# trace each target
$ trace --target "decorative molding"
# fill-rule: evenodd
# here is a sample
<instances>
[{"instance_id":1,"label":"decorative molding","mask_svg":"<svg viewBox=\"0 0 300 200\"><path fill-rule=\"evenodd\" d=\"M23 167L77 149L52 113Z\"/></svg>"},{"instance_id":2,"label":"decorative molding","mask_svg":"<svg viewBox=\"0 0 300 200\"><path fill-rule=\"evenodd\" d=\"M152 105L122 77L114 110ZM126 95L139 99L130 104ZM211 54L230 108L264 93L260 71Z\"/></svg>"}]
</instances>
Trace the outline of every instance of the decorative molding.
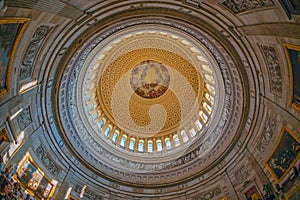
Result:
<instances>
[{"instance_id":1,"label":"decorative molding","mask_svg":"<svg viewBox=\"0 0 300 200\"><path fill-rule=\"evenodd\" d=\"M83 15L86 14L81 9L64 2L65 1L57 0L21 0L23 1L17 0L8 0L10 1L5 1L5 4L9 7L15 7L25 9L29 9L38 10L44 12L52 13L52 14L65 17L71 19L75 20L79 18Z\"/></svg>"},{"instance_id":2,"label":"decorative molding","mask_svg":"<svg viewBox=\"0 0 300 200\"><path fill-rule=\"evenodd\" d=\"M155 183L156 181L149 172L158 171L169 171L159 178L159 180L168 182L172 179L167 178L171 176L173 181L189 174L186 173L179 173L173 174L172 169L192 164L194 160L198 160L198 165L202 168L209 164L216 155L221 146L225 145L228 140L235 132L235 122L239 121L242 107L243 97L241 89L242 87L239 74L235 68L227 65L235 66L229 54L221 55L222 47L217 41L206 38L201 33L194 29L173 21L166 21L154 18L155 19L148 19L128 22L106 30L101 34L86 44L84 50L80 49L68 63L63 73L59 88L58 108L61 112L59 117L64 123L62 124L67 137L72 145L80 155L96 169L116 178L122 177L127 180L136 182L136 176L130 176L138 171L147 173L139 182ZM78 108L71 102L76 102L76 87L80 74L82 68L91 51L100 43L108 37L118 31L130 26L138 25L141 24L155 24L171 26L193 36L208 49L217 62L224 80L225 93L224 112L221 114L220 119L211 135L204 140L201 145L189 152L185 152L183 156L163 162L146 163L141 161L132 161L113 153L107 149L91 136L85 126L80 116ZM117 166L121 166L125 170L121 172L115 167L109 168L104 160L108 160ZM227 126L226 136L221 143L219 139ZM230 116L234 117L230 119L233 125L228 126L228 120ZM216 150L210 151L213 146ZM223 56L227 57L225 61ZM232 98L235 93L235 99ZM202 158L205 154L205 159Z\"/></svg>"},{"instance_id":3,"label":"decorative molding","mask_svg":"<svg viewBox=\"0 0 300 200\"><path fill-rule=\"evenodd\" d=\"M49 155L42 146L43 145L41 145L37 147L35 151L37 154L37 155L42 162L43 164L53 176L57 176L60 172L61 170L60 168Z\"/></svg>"},{"instance_id":4,"label":"decorative molding","mask_svg":"<svg viewBox=\"0 0 300 200\"><path fill-rule=\"evenodd\" d=\"M86 187L83 193L83 197L86 198L90 199L91 200L103 200L103 197L95 192L91 190L90 190L87 188ZM79 193L77 194L81 194L83 189L83 187L77 184L76 184L74 188L74 192Z\"/></svg>"},{"instance_id":5,"label":"decorative molding","mask_svg":"<svg viewBox=\"0 0 300 200\"><path fill-rule=\"evenodd\" d=\"M222 191L220 187L216 187L218 188L215 188L212 190L208 192L205 192L194 197L192 197L192 200L206 200L214 198L215 199L214 197L217 196L222 193Z\"/></svg>"},{"instance_id":6,"label":"decorative molding","mask_svg":"<svg viewBox=\"0 0 300 200\"><path fill-rule=\"evenodd\" d=\"M16 116L16 122L20 130L21 131L22 131L32 123L32 119L31 117L30 110L29 106L25 108Z\"/></svg>"},{"instance_id":7,"label":"decorative molding","mask_svg":"<svg viewBox=\"0 0 300 200\"><path fill-rule=\"evenodd\" d=\"M271 0L226 0L221 3L223 5L230 10L235 14L237 14L252 10L266 7L275 5L273 4L275 3Z\"/></svg>"},{"instance_id":8,"label":"decorative molding","mask_svg":"<svg viewBox=\"0 0 300 200\"><path fill-rule=\"evenodd\" d=\"M264 132L260 138L259 142L256 147L259 152L263 153L265 150L266 145L268 145L271 140L273 135L276 128L276 124L277 124L275 120L273 119L269 119L267 126L268 127L266 127Z\"/></svg>"},{"instance_id":9,"label":"decorative molding","mask_svg":"<svg viewBox=\"0 0 300 200\"><path fill-rule=\"evenodd\" d=\"M48 26L41 26L37 28L29 44L23 57L22 64L19 76L20 80L22 80L31 76L31 75L33 64L40 48L44 40L52 27Z\"/></svg>"},{"instance_id":10,"label":"decorative molding","mask_svg":"<svg viewBox=\"0 0 300 200\"><path fill-rule=\"evenodd\" d=\"M280 66L279 62L275 48L268 46L261 45L261 48L264 54L266 62L267 62L267 66L271 80L270 84L271 88L271 92L272 92L277 95L280 95L281 97L282 91L282 75L280 70Z\"/></svg>"},{"instance_id":11,"label":"decorative molding","mask_svg":"<svg viewBox=\"0 0 300 200\"><path fill-rule=\"evenodd\" d=\"M184 5L186 5L193 8L200 9L201 7L202 0L183 0L180 2Z\"/></svg>"}]
</instances>

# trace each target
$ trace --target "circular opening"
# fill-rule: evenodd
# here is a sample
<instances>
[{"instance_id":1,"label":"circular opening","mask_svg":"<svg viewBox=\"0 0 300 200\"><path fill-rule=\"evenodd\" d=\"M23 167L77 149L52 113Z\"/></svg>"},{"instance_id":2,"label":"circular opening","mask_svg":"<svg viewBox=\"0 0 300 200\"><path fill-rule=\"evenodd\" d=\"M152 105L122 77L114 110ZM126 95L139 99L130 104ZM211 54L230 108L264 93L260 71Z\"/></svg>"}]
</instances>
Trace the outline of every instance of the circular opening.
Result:
<instances>
[{"instance_id":1,"label":"circular opening","mask_svg":"<svg viewBox=\"0 0 300 200\"><path fill-rule=\"evenodd\" d=\"M130 85L131 87L137 95L144 98L151 99L159 97L163 94L165 93L169 86L170 82L170 75L167 69L162 63L152 60L147 60L138 64L131 72Z\"/></svg>"}]
</instances>

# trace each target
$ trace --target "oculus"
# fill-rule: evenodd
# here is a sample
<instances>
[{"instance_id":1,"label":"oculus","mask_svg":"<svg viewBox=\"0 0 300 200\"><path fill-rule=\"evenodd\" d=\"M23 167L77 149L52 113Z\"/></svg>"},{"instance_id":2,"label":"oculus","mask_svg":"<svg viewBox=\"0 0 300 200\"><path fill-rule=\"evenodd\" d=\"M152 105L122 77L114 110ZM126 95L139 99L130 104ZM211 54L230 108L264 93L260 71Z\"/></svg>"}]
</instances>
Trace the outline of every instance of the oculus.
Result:
<instances>
[{"instance_id":1,"label":"oculus","mask_svg":"<svg viewBox=\"0 0 300 200\"><path fill-rule=\"evenodd\" d=\"M170 80L170 75L167 69L163 64L153 60L147 60L138 64L131 72L130 84L135 93L141 97L149 99L151 99L159 97L163 94L165 93L169 86Z\"/></svg>"}]
</instances>

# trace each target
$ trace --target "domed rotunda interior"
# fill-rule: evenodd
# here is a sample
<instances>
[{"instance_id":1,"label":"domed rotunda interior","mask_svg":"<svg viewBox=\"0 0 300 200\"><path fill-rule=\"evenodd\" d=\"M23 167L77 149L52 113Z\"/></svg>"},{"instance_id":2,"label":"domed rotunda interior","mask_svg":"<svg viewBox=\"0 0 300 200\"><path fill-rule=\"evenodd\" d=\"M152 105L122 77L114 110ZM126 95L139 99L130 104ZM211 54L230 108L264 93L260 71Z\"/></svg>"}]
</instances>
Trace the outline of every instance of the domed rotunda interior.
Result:
<instances>
[{"instance_id":1,"label":"domed rotunda interior","mask_svg":"<svg viewBox=\"0 0 300 200\"><path fill-rule=\"evenodd\" d=\"M259 200L300 199L300 4L298 0L150 0L0 0L0 127L1 185L0 194L6 199L15 191L16 199L120 200L124 199L133 200ZM19 189L7 189L9 184L18 185Z\"/></svg>"}]
</instances>

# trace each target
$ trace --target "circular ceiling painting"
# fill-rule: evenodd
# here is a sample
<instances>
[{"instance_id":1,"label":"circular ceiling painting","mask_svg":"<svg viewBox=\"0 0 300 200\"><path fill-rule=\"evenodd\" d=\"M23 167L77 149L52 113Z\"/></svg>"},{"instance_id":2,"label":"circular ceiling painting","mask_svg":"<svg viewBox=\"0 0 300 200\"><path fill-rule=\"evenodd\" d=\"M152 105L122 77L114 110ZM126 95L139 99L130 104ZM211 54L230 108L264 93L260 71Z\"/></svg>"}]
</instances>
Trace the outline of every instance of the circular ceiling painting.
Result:
<instances>
[{"instance_id":1,"label":"circular ceiling painting","mask_svg":"<svg viewBox=\"0 0 300 200\"><path fill-rule=\"evenodd\" d=\"M131 72L130 84L135 93L141 97L149 99L157 98L158 97L165 93L166 89L167 90L170 83L170 75L167 69L163 64L153 60L147 60L138 64Z\"/></svg>"}]
</instances>

